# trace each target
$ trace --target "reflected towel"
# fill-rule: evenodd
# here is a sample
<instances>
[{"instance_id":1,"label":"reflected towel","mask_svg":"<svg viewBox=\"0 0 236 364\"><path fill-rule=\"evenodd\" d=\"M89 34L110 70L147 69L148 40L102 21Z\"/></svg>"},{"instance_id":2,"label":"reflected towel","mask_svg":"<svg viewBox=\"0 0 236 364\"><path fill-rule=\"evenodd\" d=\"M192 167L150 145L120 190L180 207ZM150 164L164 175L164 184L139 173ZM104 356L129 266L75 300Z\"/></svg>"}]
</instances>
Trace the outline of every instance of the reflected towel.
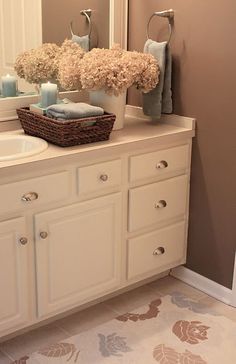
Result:
<instances>
[{"instance_id":1,"label":"reflected towel","mask_svg":"<svg viewBox=\"0 0 236 364\"><path fill-rule=\"evenodd\" d=\"M77 119L90 117L95 116L99 116L104 114L104 110L100 107L94 106L84 103L70 103L68 104L57 104L49 106L46 111L47 116L59 120Z\"/></svg>"},{"instance_id":2,"label":"reflected towel","mask_svg":"<svg viewBox=\"0 0 236 364\"><path fill-rule=\"evenodd\" d=\"M81 37L77 35L73 35L72 37L72 41L78 44L83 49L87 52L90 50L90 40L89 35L81 36Z\"/></svg>"},{"instance_id":3,"label":"reflected towel","mask_svg":"<svg viewBox=\"0 0 236 364\"><path fill-rule=\"evenodd\" d=\"M157 59L160 69L159 82L155 89L143 95L143 110L144 114L158 119L161 117L161 113L172 113L172 95L171 86L172 64L172 59L170 49L167 42L163 42L159 43L150 39L148 39L144 47L144 53L148 53L153 55Z\"/></svg>"}]
</instances>

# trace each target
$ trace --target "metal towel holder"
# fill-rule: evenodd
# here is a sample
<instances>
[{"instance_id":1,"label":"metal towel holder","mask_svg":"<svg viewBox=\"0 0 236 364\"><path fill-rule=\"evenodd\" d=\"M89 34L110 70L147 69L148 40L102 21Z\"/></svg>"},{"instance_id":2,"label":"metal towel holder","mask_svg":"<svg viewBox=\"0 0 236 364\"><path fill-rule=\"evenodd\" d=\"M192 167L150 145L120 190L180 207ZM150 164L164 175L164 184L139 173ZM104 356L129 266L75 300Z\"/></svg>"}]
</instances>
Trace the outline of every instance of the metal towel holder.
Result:
<instances>
[{"instance_id":1,"label":"metal towel holder","mask_svg":"<svg viewBox=\"0 0 236 364\"><path fill-rule=\"evenodd\" d=\"M80 13L81 15L85 16L89 24L89 29L88 36L90 37L92 29L92 24L91 20L92 10L90 9L84 9L86 10L81 10ZM73 29L73 21L71 21L70 24L70 29L72 37L74 34L75 36Z\"/></svg>"},{"instance_id":2,"label":"metal towel holder","mask_svg":"<svg viewBox=\"0 0 236 364\"><path fill-rule=\"evenodd\" d=\"M158 12L154 12L151 16L148 22L147 27L146 33L147 35L147 39L149 39L150 38L149 33L150 23L153 18L153 17L157 16L166 18L168 19L169 27L169 36L167 42L168 43L169 43L172 35L172 28L174 16L174 10L172 9L168 9L170 10L166 10Z\"/></svg>"}]
</instances>

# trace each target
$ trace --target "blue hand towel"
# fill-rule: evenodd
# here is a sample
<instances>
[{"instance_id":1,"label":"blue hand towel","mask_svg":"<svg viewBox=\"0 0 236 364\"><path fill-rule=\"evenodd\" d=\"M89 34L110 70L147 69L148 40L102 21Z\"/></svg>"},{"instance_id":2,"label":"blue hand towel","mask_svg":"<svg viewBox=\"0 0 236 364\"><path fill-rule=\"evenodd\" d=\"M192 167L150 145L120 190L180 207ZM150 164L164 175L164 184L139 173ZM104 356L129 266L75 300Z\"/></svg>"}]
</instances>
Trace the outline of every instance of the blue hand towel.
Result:
<instances>
[{"instance_id":1,"label":"blue hand towel","mask_svg":"<svg viewBox=\"0 0 236 364\"><path fill-rule=\"evenodd\" d=\"M144 114L158 119L161 117L161 113L172 113L172 95L171 86L172 64L172 59L170 49L167 42L163 42L159 43L150 39L148 39L144 47L144 53L148 53L153 55L157 59L160 69L159 82L155 89L143 95L143 110Z\"/></svg>"},{"instance_id":2,"label":"blue hand towel","mask_svg":"<svg viewBox=\"0 0 236 364\"><path fill-rule=\"evenodd\" d=\"M94 106L84 103L69 103L67 104L57 104L49 106L46 111L47 116L59 120L77 119L90 117L95 116L100 116L104 114L104 110L100 107Z\"/></svg>"},{"instance_id":3,"label":"blue hand towel","mask_svg":"<svg viewBox=\"0 0 236 364\"><path fill-rule=\"evenodd\" d=\"M77 35L74 34L72 37L72 41L78 44L83 49L87 52L90 50L90 39L89 35L81 36L81 37Z\"/></svg>"}]
</instances>

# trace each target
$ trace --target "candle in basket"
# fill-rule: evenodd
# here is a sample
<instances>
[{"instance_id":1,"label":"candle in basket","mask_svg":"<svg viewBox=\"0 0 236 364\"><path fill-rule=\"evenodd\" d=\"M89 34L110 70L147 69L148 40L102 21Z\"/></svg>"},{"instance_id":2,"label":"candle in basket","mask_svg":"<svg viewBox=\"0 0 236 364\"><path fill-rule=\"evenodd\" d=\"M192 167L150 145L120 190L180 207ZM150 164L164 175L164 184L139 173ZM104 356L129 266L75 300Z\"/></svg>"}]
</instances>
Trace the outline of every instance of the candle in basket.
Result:
<instances>
[{"instance_id":1,"label":"candle in basket","mask_svg":"<svg viewBox=\"0 0 236 364\"><path fill-rule=\"evenodd\" d=\"M16 96L17 92L17 81L15 77L8 74L5 76L1 77L2 87L2 96L5 97L12 97Z\"/></svg>"},{"instance_id":2,"label":"candle in basket","mask_svg":"<svg viewBox=\"0 0 236 364\"><path fill-rule=\"evenodd\" d=\"M57 103L57 97L58 93L57 84L55 84L48 82L49 83L45 83L41 84L41 101L40 103L42 108L46 108L49 106Z\"/></svg>"}]
</instances>

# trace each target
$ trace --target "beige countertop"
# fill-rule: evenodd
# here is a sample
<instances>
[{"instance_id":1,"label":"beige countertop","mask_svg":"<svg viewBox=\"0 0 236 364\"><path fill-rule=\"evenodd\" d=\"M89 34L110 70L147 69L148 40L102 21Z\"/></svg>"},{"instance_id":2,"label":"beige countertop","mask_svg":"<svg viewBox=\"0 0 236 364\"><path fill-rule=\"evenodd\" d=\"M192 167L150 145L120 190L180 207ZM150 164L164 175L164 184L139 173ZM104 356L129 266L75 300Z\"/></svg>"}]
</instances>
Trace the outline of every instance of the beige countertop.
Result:
<instances>
[{"instance_id":1,"label":"beige countertop","mask_svg":"<svg viewBox=\"0 0 236 364\"><path fill-rule=\"evenodd\" d=\"M0 162L0 169L10 167L24 165L43 161L72 156L77 159L84 156L88 157L89 153L96 151L98 155L107 151L107 148L118 149L125 151L126 146L131 150L134 142L137 149L137 143L140 143L140 148L145 142L150 148L154 142L156 147L157 138L161 139L157 142L164 143L176 142L181 139L183 136L191 138L195 135L195 121L193 118L189 118L173 115L163 116L160 121L152 122L148 117L142 117L139 108L134 108L130 107L126 116L124 128L119 131L112 131L109 141L81 145L72 147L59 147L49 143L48 148L42 153L29 157L15 160ZM24 134L22 129L5 132L4 133Z\"/></svg>"}]
</instances>

